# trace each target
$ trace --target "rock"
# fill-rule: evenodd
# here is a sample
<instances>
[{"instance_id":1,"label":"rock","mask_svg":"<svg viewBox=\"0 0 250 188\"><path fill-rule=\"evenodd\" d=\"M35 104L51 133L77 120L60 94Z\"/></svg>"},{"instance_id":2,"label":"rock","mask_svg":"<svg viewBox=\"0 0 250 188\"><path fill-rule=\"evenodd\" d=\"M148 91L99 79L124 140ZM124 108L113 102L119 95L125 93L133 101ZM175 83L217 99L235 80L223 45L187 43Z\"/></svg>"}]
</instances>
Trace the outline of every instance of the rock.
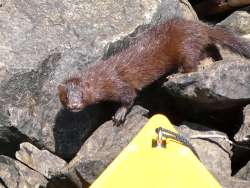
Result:
<instances>
[{"instance_id":1,"label":"rock","mask_svg":"<svg viewBox=\"0 0 250 188\"><path fill-rule=\"evenodd\" d=\"M219 25L227 28L233 31L239 35L245 40L246 40L250 41L250 19L250 15L249 10L250 12L250 6L243 8L233 12L232 14L225 19L216 25ZM236 59L242 58L237 54L233 53L226 49L224 49L220 47L220 51L223 58L233 59L237 58Z\"/></svg>"},{"instance_id":2,"label":"rock","mask_svg":"<svg viewBox=\"0 0 250 188\"><path fill-rule=\"evenodd\" d=\"M250 181L250 160L248 163L235 174L235 177L245 180L246 180Z\"/></svg>"},{"instance_id":3,"label":"rock","mask_svg":"<svg viewBox=\"0 0 250 188\"><path fill-rule=\"evenodd\" d=\"M241 127L237 133L236 133L234 137L235 141L239 142L248 141L249 141L250 137L250 105L248 105L244 108L243 113L243 123Z\"/></svg>"},{"instance_id":4,"label":"rock","mask_svg":"<svg viewBox=\"0 0 250 188\"><path fill-rule=\"evenodd\" d=\"M214 176L224 188L248 188L250 181L246 181L235 177L231 177L231 157L232 153L231 149L232 149L230 144L222 138L202 138L196 138L209 135L226 137L226 134L222 132L213 130L203 125L187 122L183 122L182 126L177 127L177 130L188 138L193 137L197 139L189 139L192 144L197 152L201 161L206 167Z\"/></svg>"},{"instance_id":5,"label":"rock","mask_svg":"<svg viewBox=\"0 0 250 188\"><path fill-rule=\"evenodd\" d=\"M56 176L58 177L54 177L51 179L49 181L46 188L85 188L85 187L79 186L78 186L71 181L68 177L62 176ZM90 186L85 186L87 187L86 188L88 187Z\"/></svg>"},{"instance_id":6,"label":"rock","mask_svg":"<svg viewBox=\"0 0 250 188\"><path fill-rule=\"evenodd\" d=\"M47 183L48 183L45 177L42 176L42 175L35 171L30 169L21 163L17 161L6 156L0 155L0 178L4 183L7 187L12 188L39 188L46 187Z\"/></svg>"},{"instance_id":7,"label":"rock","mask_svg":"<svg viewBox=\"0 0 250 188\"><path fill-rule=\"evenodd\" d=\"M250 4L248 0L228 0L228 4L231 6L236 7L240 7L245 5L249 5Z\"/></svg>"},{"instance_id":8,"label":"rock","mask_svg":"<svg viewBox=\"0 0 250 188\"><path fill-rule=\"evenodd\" d=\"M173 97L177 104L178 108L183 114L202 119L205 117L198 115L205 115L206 121L211 114L211 118L220 115L225 119L237 117L237 112L250 101L250 84L249 80L250 76L250 62L243 59L239 59L237 60L226 60L215 62L205 69L197 72L186 74L177 74L169 76L163 87L164 87L169 94ZM232 116L229 115L231 112Z\"/></svg>"},{"instance_id":9,"label":"rock","mask_svg":"<svg viewBox=\"0 0 250 188\"><path fill-rule=\"evenodd\" d=\"M250 185L250 157L249 159L250 153L250 127L250 105L248 105L244 107L243 114L243 122L240 128L236 134L234 135L234 139L236 142L236 144L234 148L234 153L232 161L232 165L235 167L234 171L234 176L243 180L248 180Z\"/></svg>"},{"instance_id":10,"label":"rock","mask_svg":"<svg viewBox=\"0 0 250 188\"><path fill-rule=\"evenodd\" d=\"M29 140L27 136L20 134L16 129L12 129L3 125L4 119L5 118L0 116L0 155L5 155L9 156L14 157L14 154L17 149L18 151L18 144L21 142L27 141Z\"/></svg>"},{"instance_id":11,"label":"rock","mask_svg":"<svg viewBox=\"0 0 250 188\"><path fill-rule=\"evenodd\" d=\"M6 188L6 186L4 186L1 182L0 184L0 188Z\"/></svg>"},{"instance_id":12,"label":"rock","mask_svg":"<svg viewBox=\"0 0 250 188\"><path fill-rule=\"evenodd\" d=\"M231 177L233 178L223 177L224 176L218 178L223 188L249 188L250 182L250 181L240 180L242 179L235 178Z\"/></svg>"},{"instance_id":13,"label":"rock","mask_svg":"<svg viewBox=\"0 0 250 188\"><path fill-rule=\"evenodd\" d=\"M218 24L218 25L225 26L241 34L241 35L245 35L250 34L250 6L244 8L233 12L232 14Z\"/></svg>"},{"instance_id":14,"label":"rock","mask_svg":"<svg viewBox=\"0 0 250 188\"><path fill-rule=\"evenodd\" d=\"M203 1L198 1L196 5L194 7L196 12L200 19L201 18L208 18L209 20L209 17L218 15L223 13L232 11L234 8L229 5L228 2L229 1L219 0L201 0Z\"/></svg>"},{"instance_id":15,"label":"rock","mask_svg":"<svg viewBox=\"0 0 250 188\"><path fill-rule=\"evenodd\" d=\"M71 171L76 171L86 182L92 183L102 172L113 160L132 139L146 123L148 119L144 117L148 112L148 111L139 106L135 106L129 114L127 119L124 124L118 127L114 127L112 120L105 123L96 130L91 137L89 137L75 157L69 164L67 168Z\"/></svg>"},{"instance_id":16,"label":"rock","mask_svg":"<svg viewBox=\"0 0 250 188\"><path fill-rule=\"evenodd\" d=\"M212 138L202 139L198 138L196 139L189 139L193 146L197 152L201 161L214 176L217 177L223 176L227 177L231 177L231 158L230 160L231 154L231 148L230 144L223 139L221 138ZM182 134L189 138L190 137L198 136L215 135L226 136L226 134L218 131L212 130L212 129L205 126L188 122L184 122L180 127L177 127L177 130Z\"/></svg>"},{"instance_id":17,"label":"rock","mask_svg":"<svg viewBox=\"0 0 250 188\"><path fill-rule=\"evenodd\" d=\"M83 112L75 114L62 110L57 95L57 85L70 75L83 69L88 64L97 60L106 54L109 48L108 44L119 40L123 47L126 43L124 37L137 32L137 28L146 25L150 26L173 17L183 17L191 19L198 19L187 0L180 1L176 0L147 0L143 1L135 0L117 1L113 0L99 1L82 1L64 0L42 1L30 0L26 1L10 0L1 4L0 20L1 24L0 35L1 44L0 49L0 116L6 117L6 121L0 123L10 132L5 135L18 134L23 138L16 141L16 148L20 142L28 141L40 147L44 147L65 159L71 159L77 152L86 138L106 119L110 118L112 114L107 112L99 106L87 109Z\"/></svg>"},{"instance_id":18,"label":"rock","mask_svg":"<svg viewBox=\"0 0 250 188\"><path fill-rule=\"evenodd\" d=\"M60 170L64 167L65 167L67 163L62 159L54 155L50 152L46 150L40 150L31 144L27 142L20 144L20 150L16 152L16 158L20 161L36 171L42 174L46 177L50 179L51 178L55 175L57 175Z\"/></svg>"}]
</instances>

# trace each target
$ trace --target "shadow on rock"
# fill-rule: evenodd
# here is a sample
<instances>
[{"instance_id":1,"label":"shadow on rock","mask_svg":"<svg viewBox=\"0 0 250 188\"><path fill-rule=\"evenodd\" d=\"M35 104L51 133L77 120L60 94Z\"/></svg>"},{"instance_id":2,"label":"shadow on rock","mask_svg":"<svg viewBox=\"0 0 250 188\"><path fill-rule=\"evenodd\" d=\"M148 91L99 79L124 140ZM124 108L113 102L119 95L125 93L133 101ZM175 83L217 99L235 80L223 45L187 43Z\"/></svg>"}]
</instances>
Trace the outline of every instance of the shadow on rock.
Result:
<instances>
[{"instance_id":1,"label":"shadow on rock","mask_svg":"<svg viewBox=\"0 0 250 188\"><path fill-rule=\"evenodd\" d=\"M56 178L52 178L49 182L47 186L47 188L59 188L57 187L64 188L77 188L79 187L67 178L69 177L54 177Z\"/></svg>"},{"instance_id":2,"label":"shadow on rock","mask_svg":"<svg viewBox=\"0 0 250 188\"><path fill-rule=\"evenodd\" d=\"M112 105L100 104L96 104L98 105L93 105L88 107L81 112L73 113L65 109L61 109L57 114L53 131L54 135L55 143L55 150L56 154L66 160L71 160L78 151L84 142L93 132L97 128L104 122L111 118L113 110Z\"/></svg>"}]
</instances>

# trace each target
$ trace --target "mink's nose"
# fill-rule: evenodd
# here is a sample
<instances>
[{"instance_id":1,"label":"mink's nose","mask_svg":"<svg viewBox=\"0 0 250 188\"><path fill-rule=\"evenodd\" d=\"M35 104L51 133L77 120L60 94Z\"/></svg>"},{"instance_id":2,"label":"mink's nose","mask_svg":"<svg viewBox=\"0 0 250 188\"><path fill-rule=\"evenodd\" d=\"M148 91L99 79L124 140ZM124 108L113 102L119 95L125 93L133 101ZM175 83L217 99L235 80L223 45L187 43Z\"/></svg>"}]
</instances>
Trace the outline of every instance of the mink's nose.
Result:
<instances>
[{"instance_id":1,"label":"mink's nose","mask_svg":"<svg viewBox=\"0 0 250 188\"><path fill-rule=\"evenodd\" d=\"M73 112L77 112L81 111L81 105L77 103L74 103L69 106L69 110Z\"/></svg>"},{"instance_id":2,"label":"mink's nose","mask_svg":"<svg viewBox=\"0 0 250 188\"><path fill-rule=\"evenodd\" d=\"M79 108L79 104L75 103L74 103L70 106L73 108Z\"/></svg>"}]
</instances>

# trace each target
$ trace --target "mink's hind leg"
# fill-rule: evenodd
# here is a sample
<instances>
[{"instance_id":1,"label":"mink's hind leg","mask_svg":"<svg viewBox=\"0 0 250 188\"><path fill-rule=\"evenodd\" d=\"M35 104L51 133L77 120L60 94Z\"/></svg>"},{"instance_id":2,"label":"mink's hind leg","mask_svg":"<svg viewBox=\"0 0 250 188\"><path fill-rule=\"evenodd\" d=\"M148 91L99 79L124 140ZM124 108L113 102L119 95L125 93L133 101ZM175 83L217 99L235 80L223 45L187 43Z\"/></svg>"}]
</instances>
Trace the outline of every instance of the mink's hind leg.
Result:
<instances>
[{"instance_id":1,"label":"mink's hind leg","mask_svg":"<svg viewBox=\"0 0 250 188\"><path fill-rule=\"evenodd\" d=\"M214 61L217 61L222 60L222 57L218 48L215 44L210 44L204 49L203 50L201 46L197 46L192 48L184 48L183 53L182 63L181 68L181 72L187 73L197 71L198 65L199 65L201 60L205 59L207 57L212 57Z\"/></svg>"},{"instance_id":2,"label":"mink's hind leg","mask_svg":"<svg viewBox=\"0 0 250 188\"><path fill-rule=\"evenodd\" d=\"M189 53L189 51L186 52L188 53L184 53L180 67L180 72L185 73L193 72L197 71L198 66L201 59L201 53L200 51L196 52L192 51L194 52Z\"/></svg>"},{"instance_id":3,"label":"mink's hind leg","mask_svg":"<svg viewBox=\"0 0 250 188\"><path fill-rule=\"evenodd\" d=\"M134 100L136 96L136 92L133 88L127 87L126 88L122 88L120 95L121 96L120 101L122 105L116 112L114 116L113 115L112 119L114 123L114 126L118 126L122 124L125 120L127 114L133 105L134 104Z\"/></svg>"}]
</instances>

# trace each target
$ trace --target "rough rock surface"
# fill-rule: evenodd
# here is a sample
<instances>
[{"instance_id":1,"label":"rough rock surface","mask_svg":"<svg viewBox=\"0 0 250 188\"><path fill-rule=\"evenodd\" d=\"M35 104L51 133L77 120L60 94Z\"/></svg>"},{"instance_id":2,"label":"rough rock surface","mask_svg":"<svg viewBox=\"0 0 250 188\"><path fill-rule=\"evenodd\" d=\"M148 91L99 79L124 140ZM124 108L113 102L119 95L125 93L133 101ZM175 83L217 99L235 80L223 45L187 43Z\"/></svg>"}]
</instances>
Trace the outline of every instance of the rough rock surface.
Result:
<instances>
[{"instance_id":1,"label":"rough rock surface","mask_svg":"<svg viewBox=\"0 0 250 188\"><path fill-rule=\"evenodd\" d=\"M139 106L135 106L129 114L125 124L118 127L114 127L112 121L109 121L100 126L87 140L75 157L69 164L67 168L70 170L75 169L80 176L85 180L90 183L94 181L101 173L112 161L132 139L146 123L148 119L144 117L148 112L147 110Z\"/></svg>"},{"instance_id":2,"label":"rough rock surface","mask_svg":"<svg viewBox=\"0 0 250 188\"><path fill-rule=\"evenodd\" d=\"M209 66L205 69L195 72L187 74L177 74L169 76L167 81L163 84L165 88L169 94L175 97L175 99L179 101L180 109L183 108L184 113L191 113L195 114L204 111L219 111L226 110L230 109L234 107L241 107L245 104L250 103L250 81L249 83L250 75L250 65L249 61L242 59L236 59L234 60L224 60L215 62ZM185 101L185 105L183 105L183 101Z\"/></svg>"},{"instance_id":3,"label":"rough rock surface","mask_svg":"<svg viewBox=\"0 0 250 188\"><path fill-rule=\"evenodd\" d=\"M1 182L0 184L0 188L6 188Z\"/></svg>"},{"instance_id":4,"label":"rough rock surface","mask_svg":"<svg viewBox=\"0 0 250 188\"><path fill-rule=\"evenodd\" d=\"M230 158L231 154L231 148L230 144L223 139L221 138L208 138L202 139L198 138L196 139L190 139L190 141L194 147L198 154L201 161L209 170L209 171L213 173L215 177L222 176L227 176L227 177L231 176L231 162ZM188 122L184 122L180 127L177 127L178 131L182 134L188 137L188 138L194 136L203 136L210 135L214 136L215 135L226 136L225 133L219 132L220 131L215 131L205 126Z\"/></svg>"},{"instance_id":5,"label":"rough rock surface","mask_svg":"<svg viewBox=\"0 0 250 188\"><path fill-rule=\"evenodd\" d=\"M223 188L249 188L250 182L250 181L246 181L241 179L235 178L234 177L230 178L223 176L222 176L218 178Z\"/></svg>"},{"instance_id":6,"label":"rough rock surface","mask_svg":"<svg viewBox=\"0 0 250 188\"><path fill-rule=\"evenodd\" d=\"M243 123L239 130L234 137L234 138L237 142L248 141L250 138L250 105L248 105L244 108L243 113Z\"/></svg>"},{"instance_id":7,"label":"rough rock surface","mask_svg":"<svg viewBox=\"0 0 250 188\"><path fill-rule=\"evenodd\" d=\"M132 0L120 1L110 0L100 1L80 0L76 1L68 0L37 1L33 0L22 1L18 0L5 0L1 2L0 13L0 20L1 24L0 31L0 82L0 133L3 129L11 132L4 135L0 140L9 140L8 135L13 134L21 138L15 141L17 145L11 146L13 151L20 142L29 141L36 145L44 147L66 159L71 159L79 149L83 142L94 129L100 125L103 120L103 113L100 107L92 108L78 114L72 114L62 110L56 95L58 83L73 73L83 69L85 65L94 62L112 49L115 45L109 48L108 44L115 41L120 40L118 48L125 45L122 39L133 32L139 27L146 24L152 25L176 16L192 19L198 19L187 0L180 1L176 0Z\"/></svg>"},{"instance_id":8,"label":"rough rock surface","mask_svg":"<svg viewBox=\"0 0 250 188\"><path fill-rule=\"evenodd\" d=\"M27 142L20 144L20 150L16 152L16 158L31 168L42 174L46 177L49 178L53 177L53 175L58 174L58 173L62 168L66 166L67 162L62 159L54 155L50 152L46 150L40 150L31 144Z\"/></svg>"},{"instance_id":9,"label":"rough rock surface","mask_svg":"<svg viewBox=\"0 0 250 188\"><path fill-rule=\"evenodd\" d=\"M233 31L243 38L244 40L248 40L250 44L250 6L249 6L242 9L240 9L234 12L224 20L217 24L218 25L225 27ZM221 52L223 58L226 58L224 57L231 59L235 58L239 59L241 57L237 54L231 53L230 51L226 49L220 48L220 52Z\"/></svg>"},{"instance_id":10,"label":"rough rock surface","mask_svg":"<svg viewBox=\"0 0 250 188\"><path fill-rule=\"evenodd\" d=\"M250 34L250 6L247 7L239 10L238 10L234 12L229 16L218 24L219 25L225 26L232 29L237 32L243 35L247 35Z\"/></svg>"},{"instance_id":11,"label":"rough rock surface","mask_svg":"<svg viewBox=\"0 0 250 188\"><path fill-rule=\"evenodd\" d=\"M202 138L190 139L191 142L198 154L201 161L214 176L220 183L224 188L246 188L250 186L250 181L246 181L235 177L231 177L231 157L232 153L231 149L232 149L230 144L222 138L211 138L214 136L221 136L223 137L227 135L223 132L215 131L205 126L188 122L184 122L181 126L177 127L177 130L182 134L189 138L194 137L210 136L210 138Z\"/></svg>"},{"instance_id":12,"label":"rough rock surface","mask_svg":"<svg viewBox=\"0 0 250 188\"><path fill-rule=\"evenodd\" d=\"M22 142L30 140L25 136L21 134L15 129L10 129L10 128L3 125L4 120L3 119L0 114L0 155L5 155L9 156L14 157L14 154L17 149L18 151L19 143Z\"/></svg>"},{"instance_id":13,"label":"rough rock surface","mask_svg":"<svg viewBox=\"0 0 250 188\"><path fill-rule=\"evenodd\" d=\"M235 176L236 177L240 178L241 179L250 181L250 160L243 168L239 170Z\"/></svg>"},{"instance_id":14,"label":"rough rock surface","mask_svg":"<svg viewBox=\"0 0 250 188\"><path fill-rule=\"evenodd\" d=\"M34 172L36 171L30 169L21 163L10 158L9 157L0 155L0 175L1 179L7 187L12 188L45 188L48 182L47 182L46 178L37 172Z\"/></svg>"},{"instance_id":15,"label":"rough rock surface","mask_svg":"<svg viewBox=\"0 0 250 188\"><path fill-rule=\"evenodd\" d=\"M0 187L54 187L71 187L72 181L79 187L87 187L87 182L91 183L120 152L148 120L144 116L148 111L136 105L127 117L125 124L120 127L114 127L111 121L101 124L112 116L111 106L99 105L92 106L79 113L71 113L61 108L56 92L58 83L70 75L80 71L87 65L101 58L106 58L128 46L135 36L146 28L173 17L183 17L187 19L198 19L187 0L129 0L121 1L109 0L101 1L79 0L58 0L44 1L28 0L24 1L16 0L0 0L0 60L0 154L14 157L14 153L18 149L19 143L23 143L15 156L27 166L6 156L0 156ZM167 91L181 102L185 101L187 108L180 108L187 112L198 113L203 110L221 110L224 114L224 110L235 107L241 107L250 102L250 63L236 56L234 60L229 55L230 61L226 60L212 64L204 70L186 75L177 74L169 77L164 86ZM226 141L219 139L206 140L196 139L192 141L203 162L214 174L224 187L249 187L249 182L231 177L231 149ZM221 24L232 28L241 34L246 36L250 34L249 21L249 7L236 12L220 23ZM191 129L181 125L182 131L192 134L222 133L212 131L204 126L188 125ZM248 127L248 107L246 107L244 125L235 138L242 138L249 135ZM248 164L238 172L237 177L249 180ZM53 155L50 151L65 159L69 160L76 156L68 165L61 159ZM87 137L99 126L91 137ZM244 63L236 63L235 61L241 61ZM35 147L47 149L39 150ZM58 178L53 176L59 174ZM49 183L45 177L49 179Z\"/></svg>"}]
</instances>

